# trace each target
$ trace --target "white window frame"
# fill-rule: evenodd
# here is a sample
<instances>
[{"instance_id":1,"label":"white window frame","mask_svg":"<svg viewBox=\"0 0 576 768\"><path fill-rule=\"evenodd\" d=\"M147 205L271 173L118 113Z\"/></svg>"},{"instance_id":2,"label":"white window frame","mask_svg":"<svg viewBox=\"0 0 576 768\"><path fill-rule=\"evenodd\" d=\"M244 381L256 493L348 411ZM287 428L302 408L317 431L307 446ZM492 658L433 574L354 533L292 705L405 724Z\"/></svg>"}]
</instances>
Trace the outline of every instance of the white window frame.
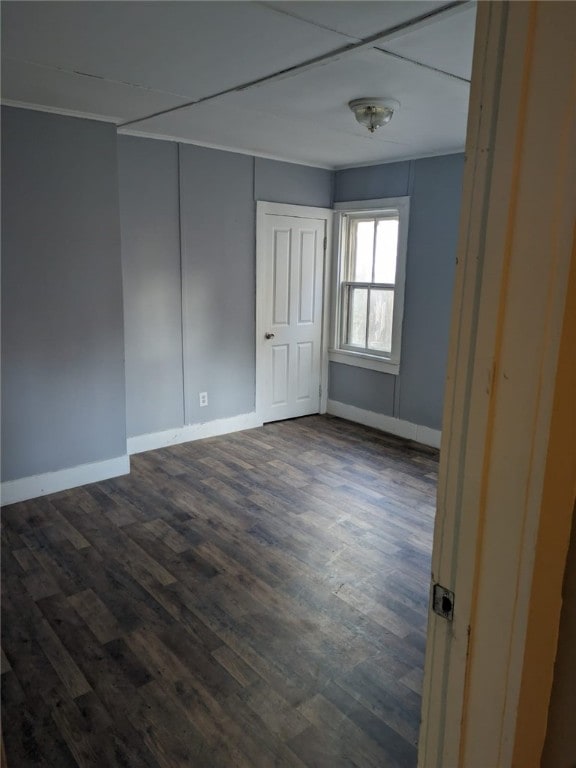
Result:
<instances>
[{"instance_id":1,"label":"white window frame","mask_svg":"<svg viewBox=\"0 0 576 768\"><path fill-rule=\"evenodd\" d=\"M406 269L410 197L398 197L336 203L334 207L335 215L336 268L333 289L332 345L329 351L329 361L346 364L398 375L400 371L400 364ZM381 216L391 212L398 213L399 220L398 245L394 299L392 338L392 349L390 355L370 354L364 351L355 351L343 346L342 337L343 309L343 284L349 281L343 278L348 256L348 223L351 217L356 217L360 214L368 216Z\"/></svg>"}]
</instances>

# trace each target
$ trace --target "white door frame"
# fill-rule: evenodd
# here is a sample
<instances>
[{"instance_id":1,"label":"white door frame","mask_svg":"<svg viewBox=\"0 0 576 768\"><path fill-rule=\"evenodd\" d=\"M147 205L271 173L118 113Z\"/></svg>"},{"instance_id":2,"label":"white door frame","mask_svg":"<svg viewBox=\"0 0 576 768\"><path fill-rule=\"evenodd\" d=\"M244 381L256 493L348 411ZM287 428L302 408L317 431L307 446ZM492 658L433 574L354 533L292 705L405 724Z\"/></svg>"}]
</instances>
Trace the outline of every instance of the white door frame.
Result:
<instances>
[{"instance_id":1,"label":"white door frame","mask_svg":"<svg viewBox=\"0 0 576 768\"><path fill-rule=\"evenodd\" d=\"M308 219L321 219L325 221L325 230L326 244L324 249L323 266L322 321L320 387L321 385L320 413L326 413L328 394L328 354L330 327L330 298L332 251L332 225L334 213L332 209L316 207L257 201L256 224L256 395L255 410L258 419L262 422L264 395L263 387L265 378L262 374L264 365L261 342L263 336L266 331L263 314L263 303L260 299L265 293L266 287L264 283L265 265L267 256L265 238L265 216L276 215Z\"/></svg>"},{"instance_id":2,"label":"white door frame","mask_svg":"<svg viewBox=\"0 0 576 768\"><path fill-rule=\"evenodd\" d=\"M419 768L509 768L513 765L538 766L544 738L561 601L560 592L572 511L574 478L555 477L558 486L563 481L567 504L542 507L547 458L554 445L550 440L557 367L573 241L574 202L576 198L575 128L573 84L576 5L569 3L523 2L479 3L468 131L462 209L448 367L432 573L432 579L455 591L454 620L450 623L431 612L429 616L419 755ZM523 697L528 628L542 615L546 640L537 665L540 694L539 711L519 725L519 710L526 706ZM535 599L543 579L556 584L552 610ZM530 763L518 757L519 742L532 743ZM535 557L543 537L549 542L544 561Z\"/></svg>"}]
</instances>

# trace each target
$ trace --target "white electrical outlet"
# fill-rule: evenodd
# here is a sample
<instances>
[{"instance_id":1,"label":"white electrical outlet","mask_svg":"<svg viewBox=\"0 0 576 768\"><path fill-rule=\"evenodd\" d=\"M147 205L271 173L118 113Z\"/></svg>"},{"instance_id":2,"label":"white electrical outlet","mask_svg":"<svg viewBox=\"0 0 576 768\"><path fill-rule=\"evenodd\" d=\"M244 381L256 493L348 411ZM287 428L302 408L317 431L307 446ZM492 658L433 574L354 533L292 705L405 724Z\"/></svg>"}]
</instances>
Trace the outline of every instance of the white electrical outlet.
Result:
<instances>
[{"instance_id":1,"label":"white electrical outlet","mask_svg":"<svg viewBox=\"0 0 576 768\"><path fill-rule=\"evenodd\" d=\"M200 407L204 407L208 406L208 393L206 392L200 392L199 395L199 403Z\"/></svg>"}]
</instances>

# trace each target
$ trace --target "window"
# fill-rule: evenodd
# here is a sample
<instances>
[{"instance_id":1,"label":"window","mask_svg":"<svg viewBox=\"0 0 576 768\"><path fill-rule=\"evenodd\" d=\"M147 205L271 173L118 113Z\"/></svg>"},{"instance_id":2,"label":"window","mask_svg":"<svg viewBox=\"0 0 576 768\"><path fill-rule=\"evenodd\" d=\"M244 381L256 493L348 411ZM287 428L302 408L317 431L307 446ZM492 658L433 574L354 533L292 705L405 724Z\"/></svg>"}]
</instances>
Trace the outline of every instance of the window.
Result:
<instances>
[{"instance_id":1,"label":"window","mask_svg":"<svg viewBox=\"0 0 576 768\"><path fill-rule=\"evenodd\" d=\"M404 197L390 199L338 204L336 208L339 215L339 244L338 273L333 348L330 353L330 360L395 373L399 372L409 198Z\"/></svg>"}]
</instances>

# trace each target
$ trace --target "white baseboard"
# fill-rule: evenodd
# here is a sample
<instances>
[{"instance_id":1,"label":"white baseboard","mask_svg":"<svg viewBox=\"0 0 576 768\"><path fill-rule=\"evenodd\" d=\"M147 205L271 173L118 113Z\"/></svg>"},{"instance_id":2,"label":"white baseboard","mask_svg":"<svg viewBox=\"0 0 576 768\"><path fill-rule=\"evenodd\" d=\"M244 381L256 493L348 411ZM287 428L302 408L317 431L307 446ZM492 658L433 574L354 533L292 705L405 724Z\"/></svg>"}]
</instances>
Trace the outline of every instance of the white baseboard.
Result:
<instances>
[{"instance_id":1,"label":"white baseboard","mask_svg":"<svg viewBox=\"0 0 576 768\"><path fill-rule=\"evenodd\" d=\"M352 406L338 401L328 400L327 409L328 414L361 424L438 449L441 441L441 431L382 414Z\"/></svg>"},{"instance_id":2,"label":"white baseboard","mask_svg":"<svg viewBox=\"0 0 576 768\"><path fill-rule=\"evenodd\" d=\"M263 423L254 412L228 418L218 419L203 423L188 425L170 430L145 434L128 438L127 443L129 455L135 454L196 440L212 437L262 426Z\"/></svg>"},{"instance_id":3,"label":"white baseboard","mask_svg":"<svg viewBox=\"0 0 576 768\"><path fill-rule=\"evenodd\" d=\"M129 455L187 442L262 426L262 421L253 412L233 417L132 437L127 440L128 454L108 460L86 464L53 472L2 482L0 488L0 499L3 506L130 473ZM436 448L440 448L441 432L430 428L332 400L328 400L326 413L368 426Z\"/></svg>"},{"instance_id":4,"label":"white baseboard","mask_svg":"<svg viewBox=\"0 0 576 768\"><path fill-rule=\"evenodd\" d=\"M128 454L111 459L82 465L53 472L1 482L1 502L2 506L73 488L83 485L130 473L130 463Z\"/></svg>"}]
</instances>

